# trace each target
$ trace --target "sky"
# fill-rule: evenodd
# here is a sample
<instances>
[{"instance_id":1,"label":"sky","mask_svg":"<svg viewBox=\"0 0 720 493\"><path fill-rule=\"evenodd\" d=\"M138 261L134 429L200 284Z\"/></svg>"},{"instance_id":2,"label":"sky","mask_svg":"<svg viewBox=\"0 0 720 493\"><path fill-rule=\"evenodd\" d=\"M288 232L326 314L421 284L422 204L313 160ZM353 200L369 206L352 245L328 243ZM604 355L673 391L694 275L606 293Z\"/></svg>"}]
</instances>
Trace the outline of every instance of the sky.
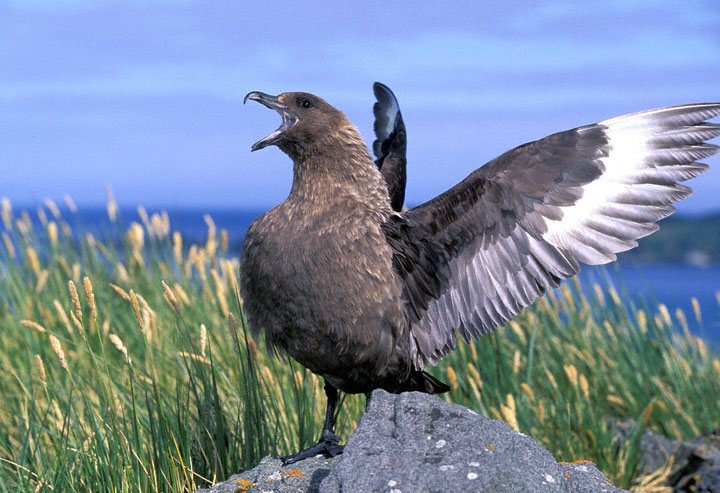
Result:
<instances>
[{"instance_id":1,"label":"sky","mask_svg":"<svg viewBox=\"0 0 720 493\"><path fill-rule=\"evenodd\" d=\"M459 2L355 2L135 1L33 1L3 0L0 7L0 193L18 204L40 204L45 197L57 200L67 193L80 205L103 205L108 184L122 206L236 208L266 209L286 198L292 178L291 161L274 146L251 154L250 146L280 125L278 115L256 104L242 105L243 96L254 89L273 94L295 90L314 92L345 112L358 127L369 145L372 141L372 82L385 82L397 95L408 131L408 204L419 204L446 190L479 166L515 146L556 132L631 112L673 104L720 100L720 1L611 0L600 2L553 1ZM720 211L720 158L707 160L713 169L690 183L696 194L677 206L686 214Z\"/></svg>"}]
</instances>

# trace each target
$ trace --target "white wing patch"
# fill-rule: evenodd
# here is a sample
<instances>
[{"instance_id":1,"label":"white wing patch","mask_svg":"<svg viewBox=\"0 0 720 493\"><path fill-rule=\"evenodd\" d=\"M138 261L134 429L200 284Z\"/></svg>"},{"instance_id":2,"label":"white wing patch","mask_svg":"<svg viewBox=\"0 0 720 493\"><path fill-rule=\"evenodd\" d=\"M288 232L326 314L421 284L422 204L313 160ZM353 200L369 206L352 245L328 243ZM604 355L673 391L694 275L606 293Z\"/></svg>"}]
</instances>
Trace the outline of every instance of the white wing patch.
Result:
<instances>
[{"instance_id":1,"label":"white wing patch","mask_svg":"<svg viewBox=\"0 0 720 493\"><path fill-rule=\"evenodd\" d=\"M613 118L600 123L608 138L607 151L598 150L598 158L604 166L604 172L595 180L582 187L582 196L573 206L561 207L563 216L556 220L546 219L547 230L542 237L549 243L570 252L580 261L589 264L603 264L616 259L615 254L637 246L636 240L657 230L656 221L672 213L674 209L671 204L691 194L690 189L678 183L700 174L707 166L693 161L712 155L717 147L702 142L719 134L717 128L699 123L717 114L719 110L689 106L667 108Z\"/></svg>"}]
</instances>

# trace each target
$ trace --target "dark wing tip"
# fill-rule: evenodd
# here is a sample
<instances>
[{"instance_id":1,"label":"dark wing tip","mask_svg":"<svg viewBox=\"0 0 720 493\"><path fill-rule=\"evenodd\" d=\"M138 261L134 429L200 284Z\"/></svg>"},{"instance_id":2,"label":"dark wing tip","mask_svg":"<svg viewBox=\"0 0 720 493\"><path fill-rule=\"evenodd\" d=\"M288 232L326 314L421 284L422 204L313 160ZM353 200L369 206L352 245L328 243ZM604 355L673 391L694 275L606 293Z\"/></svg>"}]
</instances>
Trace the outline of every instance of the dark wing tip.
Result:
<instances>
[{"instance_id":1,"label":"dark wing tip","mask_svg":"<svg viewBox=\"0 0 720 493\"><path fill-rule=\"evenodd\" d=\"M376 81L373 85L373 91L377 101L373 107L373 112L375 117L374 128L376 139L373 143L373 151L377 159L381 159L385 154L383 151L383 145L394 132L400 113L399 105L395 96L391 90L385 85Z\"/></svg>"}]
</instances>

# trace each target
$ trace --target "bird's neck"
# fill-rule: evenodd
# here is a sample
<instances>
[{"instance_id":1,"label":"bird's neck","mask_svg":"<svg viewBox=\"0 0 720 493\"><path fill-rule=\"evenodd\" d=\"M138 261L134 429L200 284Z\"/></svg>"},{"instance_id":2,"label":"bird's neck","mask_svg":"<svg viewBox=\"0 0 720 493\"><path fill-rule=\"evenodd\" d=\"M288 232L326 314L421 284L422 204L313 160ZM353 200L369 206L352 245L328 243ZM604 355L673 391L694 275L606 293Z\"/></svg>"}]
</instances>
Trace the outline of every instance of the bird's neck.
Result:
<instances>
[{"instance_id":1,"label":"bird's neck","mask_svg":"<svg viewBox=\"0 0 720 493\"><path fill-rule=\"evenodd\" d=\"M316 207L323 205L333 207L342 202L376 210L380 212L391 211L387 189L385 182L370 156L367 148L353 126L340 128L337 133L326 141L294 157L294 178L289 200L314 203Z\"/></svg>"}]
</instances>

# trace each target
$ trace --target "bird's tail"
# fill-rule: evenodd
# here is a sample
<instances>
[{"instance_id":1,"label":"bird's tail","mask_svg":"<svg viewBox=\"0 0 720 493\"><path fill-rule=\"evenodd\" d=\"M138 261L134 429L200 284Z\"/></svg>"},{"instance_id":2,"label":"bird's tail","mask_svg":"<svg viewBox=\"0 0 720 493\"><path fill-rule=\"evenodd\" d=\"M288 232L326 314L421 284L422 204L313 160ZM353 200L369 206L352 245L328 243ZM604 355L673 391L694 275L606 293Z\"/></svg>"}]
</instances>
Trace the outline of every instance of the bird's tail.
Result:
<instances>
[{"instance_id":1,"label":"bird's tail","mask_svg":"<svg viewBox=\"0 0 720 493\"><path fill-rule=\"evenodd\" d=\"M412 371L401 391L418 391L430 394L438 394L448 392L451 388L446 384L424 371Z\"/></svg>"}]
</instances>

